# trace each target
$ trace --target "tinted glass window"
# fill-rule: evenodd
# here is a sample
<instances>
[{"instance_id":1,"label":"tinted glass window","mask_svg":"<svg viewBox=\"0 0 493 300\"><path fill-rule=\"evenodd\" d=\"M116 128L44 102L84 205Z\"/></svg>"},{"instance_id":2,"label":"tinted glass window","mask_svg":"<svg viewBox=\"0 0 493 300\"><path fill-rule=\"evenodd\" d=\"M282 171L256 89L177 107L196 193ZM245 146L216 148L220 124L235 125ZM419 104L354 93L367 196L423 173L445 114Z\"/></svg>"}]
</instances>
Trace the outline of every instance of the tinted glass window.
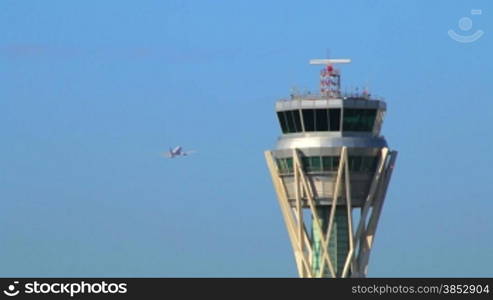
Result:
<instances>
[{"instance_id":1,"label":"tinted glass window","mask_svg":"<svg viewBox=\"0 0 493 300\"><path fill-rule=\"evenodd\" d=\"M329 113L330 129L328 130L333 131L340 131L340 121L341 109L329 109Z\"/></svg>"},{"instance_id":2,"label":"tinted glass window","mask_svg":"<svg viewBox=\"0 0 493 300\"><path fill-rule=\"evenodd\" d=\"M292 158L288 158L286 159L286 163L288 171L288 172L292 173L293 171L293 160Z\"/></svg>"},{"instance_id":3,"label":"tinted glass window","mask_svg":"<svg viewBox=\"0 0 493 300\"><path fill-rule=\"evenodd\" d=\"M314 156L312 157L303 157L302 159L303 169L307 172L317 172L322 171L322 161L320 156Z\"/></svg>"},{"instance_id":4,"label":"tinted glass window","mask_svg":"<svg viewBox=\"0 0 493 300\"><path fill-rule=\"evenodd\" d=\"M302 157L301 160L304 172L326 172L328 171L337 172L339 167L340 157L336 156L310 156L306 157ZM354 172L375 172L378 161L378 157L370 156L348 156L349 171ZM281 174L293 174L293 158L282 158L277 160L277 164Z\"/></svg>"},{"instance_id":5,"label":"tinted glass window","mask_svg":"<svg viewBox=\"0 0 493 300\"><path fill-rule=\"evenodd\" d=\"M284 169L283 159L278 159L276 160L278 168L280 171L282 173Z\"/></svg>"},{"instance_id":6,"label":"tinted glass window","mask_svg":"<svg viewBox=\"0 0 493 300\"><path fill-rule=\"evenodd\" d=\"M290 111L285 111L279 112L277 113L281 127L283 133L287 133L302 132L302 130L301 119L299 110L292 110Z\"/></svg>"},{"instance_id":7,"label":"tinted glass window","mask_svg":"<svg viewBox=\"0 0 493 300\"><path fill-rule=\"evenodd\" d=\"M312 109L304 109L303 111L302 109L304 123L305 131L315 131L315 119L314 110Z\"/></svg>"},{"instance_id":8,"label":"tinted glass window","mask_svg":"<svg viewBox=\"0 0 493 300\"><path fill-rule=\"evenodd\" d=\"M339 157L331 156L326 156L322 157L322 165L323 171L337 171L339 166Z\"/></svg>"},{"instance_id":9,"label":"tinted glass window","mask_svg":"<svg viewBox=\"0 0 493 300\"><path fill-rule=\"evenodd\" d=\"M310 157L310 161L309 168L310 171L321 171L322 169L321 157L317 156L313 156L315 157Z\"/></svg>"},{"instance_id":10,"label":"tinted glass window","mask_svg":"<svg viewBox=\"0 0 493 300\"><path fill-rule=\"evenodd\" d=\"M281 128L283 133L288 133L288 129L287 124L285 119L285 115L284 112L277 112L277 114Z\"/></svg>"},{"instance_id":11,"label":"tinted glass window","mask_svg":"<svg viewBox=\"0 0 493 300\"><path fill-rule=\"evenodd\" d=\"M323 171L331 171L332 169L332 157L325 156L323 157L322 158L322 165Z\"/></svg>"},{"instance_id":12,"label":"tinted glass window","mask_svg":"<svg viewBox=\"0 0 493 300\"><path fill-rule=\"evenodd\" d=\"M302 128L300 114L299 110L293 110L288 113L290 113L294 123L295 128L295 132L302 132Z\"/></svg>"},{"instance_id":13,"label":"tinted glass window","mask_svg":"<svg viewBox=\"0 0 493 300\"><path fill-rule=\"evenodd\" d=\"M316 131L328 131L329 127L328 120L327 109L315 109L315 117Z\"/></svg>"},{"instance_id":14,"label":"tinted glass window","mask_svg":"<svg viewBox=\"0 0 493 300\"><path fill-rule=\"evenodd\" d=\"M296 132L295 124L292 116L290 112L291 111L285 111L284 113L286 121L287 121L288 133L291 133Z\"/></svg>"},{"instance_id":15,"label":"tinted glass window","mask_svg":"<svg viewBox=\"0 0 493 300\"><path fill-rule=\"evenodd\" d=\"M312 156L308 157L303 157L301 160L305 172L337 171L339 166L339 157L333 156Z\"/></svg>"},{"instance_id":16,"label":"tinted glass window","mask_svg":"<svg viewBox=\"0 0 493 300\"><path fill-rule=\"evenodd\" d=\"M293 162L292 158L280 158L282 159L277 159L277 163L280 173L283 174L292 173L293 171Z\"/></svg>"},{"instance_id":17,"label":"tinted glass window","mask_svg":"<svg viewBox=\"0 0 493 300\"><path fill-rule=\"evenodd\" d=\"M344 109L343 130L346 131L372 131L376 115L376 109Z\"/></svg>"}]
</instances>

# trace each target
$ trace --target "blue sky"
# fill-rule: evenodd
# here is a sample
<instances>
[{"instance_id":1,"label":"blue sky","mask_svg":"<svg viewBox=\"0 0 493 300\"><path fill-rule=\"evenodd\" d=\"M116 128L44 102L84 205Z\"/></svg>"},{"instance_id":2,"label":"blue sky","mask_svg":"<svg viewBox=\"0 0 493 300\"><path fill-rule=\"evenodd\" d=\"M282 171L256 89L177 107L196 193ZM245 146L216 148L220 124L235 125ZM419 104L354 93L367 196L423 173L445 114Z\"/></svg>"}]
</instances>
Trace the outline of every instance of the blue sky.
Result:
<instances>
[{"instance_id":1,"label":"blue sky","mask_svg":"<svg viewBox=\"0 0 493 300\"><path fill-rule=\"evenodd\" d=\"M273 276L288 277L297 276L289 242L262 152L273 147L280 133L273 107L276 100L289 94L291 87L317 89L319 68L309 65L307 60L326 56L351 58L353 63L343 67L343 86L369 85L372 92L385 97L389 108L382 133L399 156L382 215L370 264L369 277L491 276L493 265L493 209L491 175L493 140L492 128L493 28L491 1L327 1L25 1L1 0L0 5L0 252L0 276ZM160 153L177 144L199 151L186 159L164 160ZM457 43L446 34L450 28L465 35L483 29L484 35L473 43ZM472 30L461 33L457 22L464 16L473 19ZM482 9L482 15L470 15L471 9Z\"/></svg>"}]
</instances>

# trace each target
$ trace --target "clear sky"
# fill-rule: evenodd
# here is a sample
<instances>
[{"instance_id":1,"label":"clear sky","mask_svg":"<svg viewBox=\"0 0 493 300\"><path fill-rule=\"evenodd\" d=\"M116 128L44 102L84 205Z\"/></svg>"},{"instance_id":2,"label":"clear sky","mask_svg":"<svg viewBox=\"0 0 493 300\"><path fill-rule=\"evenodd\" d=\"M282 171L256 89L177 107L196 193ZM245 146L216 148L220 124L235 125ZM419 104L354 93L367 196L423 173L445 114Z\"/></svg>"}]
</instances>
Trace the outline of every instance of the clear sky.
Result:
<instances>
[{"instance_id":1,"label":"clear sky","mask_svg":"<svg viewBox=\"0 0 493 300\"><path fill-rule=\"evenodd\" d=\"M34 1L1 0L0 9L0 276L297 276L292 252L262 151L273 148L280 131L274 111L274 101L289 94L291 87L318 89L318 67L308 65L308 59L325 57L352 58L353 64L343 66L343 86L369 84L372 93L386 97L388 110L382 133L399 155L384 207L370 263L369 277L441 276L491 276L493 268L493 186L492 182L493 150L493 17L492 1L151 1ZM166 160L159 154L178 144L199 152L184 159ZM449 28L465 36L483 29L484 35L473 43L460 43L448 37ZM474 21L469 31L461 31L458 21L465 16ZM471 15L471 9L482 9L482 15Z\"/></svg>"}]
</instances>

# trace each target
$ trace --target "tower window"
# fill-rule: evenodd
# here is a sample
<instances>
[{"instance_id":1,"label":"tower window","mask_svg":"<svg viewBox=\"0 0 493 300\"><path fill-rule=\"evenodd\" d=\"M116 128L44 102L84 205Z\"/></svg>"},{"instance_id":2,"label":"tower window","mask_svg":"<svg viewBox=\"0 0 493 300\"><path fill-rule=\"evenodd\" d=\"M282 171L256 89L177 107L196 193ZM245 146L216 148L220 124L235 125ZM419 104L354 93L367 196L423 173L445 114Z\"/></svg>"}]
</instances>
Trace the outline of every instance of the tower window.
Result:
<instances>
[{"instance_id":1,"label":"tower window","mask_svg":"<svg viewBox=\"0 0 493 300\"><path fill-rule=\"evenodd\" d=\"M312 172L335 172L339 170L340 156L306 156L301 158L301 161L304 171L309 173ZM375 172L378 161L378 157L370 156L348 156L348 164L349 171L354 172ZM286 166L280 166L280 170L286 170L286 172L292 173L292 159L291 158L287 159L278 159L281 161L285 160Z\"/></svg>"},{"instance_id":2,"label":"tower window","mask_svg":"<svg viewBox=\"0 0 493 300\"><path fill-rule=\"evenodd\" d=\"M284 112L288 127L288 132L291 133L296 132L296 129L294 119L291 113L291 111L286 111Z\"/></svg>"},{"instance_id":3,"label":"tower window","mask_svg":"<svg viewBox=\"0 0 493 300\"><path fill-rule=\"evenodd\" d=\"M332 131L340 131L340 121L341 109L337 108L338 109L329 109L329 116L330 126L329 130Z\"/></svg>"},{"instance_id":4,"label":"tower window","mask_svg":"<svg viewBox=\"0 0 493 300\"><path fill-rule=\"evenodd\" d=\"M316 131L315 130L315 113L313 109L304 109L303 111L302 109L304 123L305 131L310 132Z\"/></svg>"},{"instance_id":5,"label":"tower window","mask_svg":"<svg viewBox=\"0 0 493 300\"><path fill-rule=\"evenodd\" d=\"M281 174L288 174L293 173L293 159L291 158L279 158L281 159L277 159L277 163L279 170Z\"/></svg>"},{"instance_id":6,"label":"tower window","mask_svg":"<svg viewBox=\"0 0 493 300\"><path fill-rule=\"evenodd\" d=\"M292 110L288 111L283 111L277 112L282 131L285 135L287 133L302 132L302 130L301 119L299 110Z\"/></svg>"},{"instance_id":7,"label":"tower window","mask_svg":"<svg viewBox=\"0 0 493 300\"><path fill-rule=\"evenodd\" d=\"M337 108L338 109L302 109L305 132L322 131L340 131L340 121L341 109Z\"/></svg>"},{"instance_id":8,"label":"tower window","mask_svg":"<svg viewBox=\"0 0 493 300\"><path fill-rule=\"evenodd\" d=\"M343 131L372 131L376 116L376 109L344 109L343 126Z\"/></svg>"},{"instance_id":9,"label":"tower window","mask_svg":"<svg viewBox=\"0 0 493 300\"><path fill-rule=\"evenodd\" d=\"M287 123L286 121L284 112L277 112L277 114L282 131L284 134L289 132L288 131Z\"/></svg>"},{"instance_id":10,"label":"tower window","mask_svg":"<svg viewBox=\"0 0 493 300\"><path fill-rule=\"evenodd\" d=\"M300 111L298 110L293 110L288 112L290 113L294 123L295 128L295 132L302 132L302 128L300 115Z\"/></svg>"},{"instance_id":11,"label":"tower window","mask_svg":"<svg viewBox=\"0 0 493 300\"><path fill-rule=\"evenodd\" d=\"M328 131L329 127L328 118L328 110L326 109L315 109L315 117L316 131Z\"/></svg>"}]
</instances>

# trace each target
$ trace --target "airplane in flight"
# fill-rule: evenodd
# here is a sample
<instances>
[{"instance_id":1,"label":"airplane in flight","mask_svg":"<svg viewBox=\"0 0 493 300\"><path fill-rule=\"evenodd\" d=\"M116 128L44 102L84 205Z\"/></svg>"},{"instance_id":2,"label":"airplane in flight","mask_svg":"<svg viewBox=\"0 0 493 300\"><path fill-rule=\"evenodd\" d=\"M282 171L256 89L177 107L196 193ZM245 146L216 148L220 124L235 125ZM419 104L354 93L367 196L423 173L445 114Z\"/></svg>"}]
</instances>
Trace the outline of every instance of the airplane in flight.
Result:
<instances>
[{"instance_id":1,"label":"airplane in flight","mask_svg":"<svg viewBox=\"0 0 493 300\"><path fill-rule=\"evenodd\" d=\"M176 146L174 149L170 148L169 151L164 155L168 158L173 158L181 156L187 156L192 153L197 152L193 150L187 151L183 151L183 150L182 146Z\"/></svg>"}]
</instances>

